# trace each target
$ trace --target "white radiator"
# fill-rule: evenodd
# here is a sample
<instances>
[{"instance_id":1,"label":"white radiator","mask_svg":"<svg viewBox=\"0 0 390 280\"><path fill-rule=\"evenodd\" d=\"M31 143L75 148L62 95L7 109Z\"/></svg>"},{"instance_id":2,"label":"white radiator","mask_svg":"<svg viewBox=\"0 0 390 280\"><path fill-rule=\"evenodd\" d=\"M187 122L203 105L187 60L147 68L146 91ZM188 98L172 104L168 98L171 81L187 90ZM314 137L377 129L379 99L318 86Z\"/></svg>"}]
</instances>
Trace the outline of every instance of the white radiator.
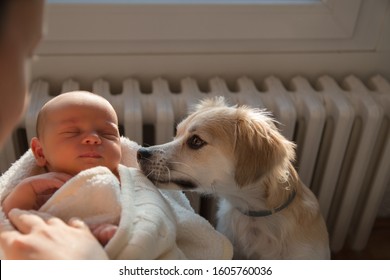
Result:
<instances>
[{"instance_id":1,"label":"white radiator","mask_svg":"<svg viewBox=\"0 0 390 280\"><path fill-rule=\"evenodd\" d=\"M122 93L111 94L109 81L96 80L92 86L92 91L103 96L109 100L117 111L123 134L136 142L150 145L163 143L171 140L175 131L175 125L186 116L189 106L204 97L222 95L228 98L231 104L247 104L253 107L264 107L270 110L281 124L280 129L285 136L297 143L297 168L304 183L310 187L317 196L330 233L332 251L337 252L347 243L354 250L363 249L367 242L383 196L390 179L390 143L389 139L390 101L390 83L380 76L376 76L370 79L368 87L354 76L347 77L341 85L327 75L318 79L314 87L305 78L299 77L293 78L287 88L275 76L256 83L252 80L244 77L238 80L236 89L230 91L224 79L216 78L210 80L208 93L201 92L195 79L187 78L181 81L181 89L179 93L171 93L168 80L158 79L152 81L152 92L147 94L141 92L139 82L134 79L124 80ZM27 139L35 135L35 122L38 111L45 102L58 93L49 91L49 83L39 80L32 84L31 93L31 104L20 127L26 134L21 136L16 134L1 153L0 166L3 172L26 148ZM213 221L212 216L205 212L215 211L215 206L209 205L194 195L190 195L195 209ZM63 83L62 92L79 89L77 81L69 80ZM21 141L25 143L24 148L20 148Z\"/></svg>"}]
</instances>

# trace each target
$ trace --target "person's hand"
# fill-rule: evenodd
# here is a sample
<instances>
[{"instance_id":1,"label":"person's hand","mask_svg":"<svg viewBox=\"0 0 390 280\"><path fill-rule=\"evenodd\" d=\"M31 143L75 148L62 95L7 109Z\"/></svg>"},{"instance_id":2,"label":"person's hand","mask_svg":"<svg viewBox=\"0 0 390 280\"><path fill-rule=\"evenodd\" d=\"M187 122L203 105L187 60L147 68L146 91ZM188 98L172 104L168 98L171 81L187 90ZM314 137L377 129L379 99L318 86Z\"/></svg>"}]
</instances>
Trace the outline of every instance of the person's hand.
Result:
<instances>
[{"instance_id":1,"label":"person's hand","mask_svg":"<svg viewBox=\"0 0 390 280\"><path fill-rule=\"evenodd\" d=\"M17 230L13 229L10 225L0 225L0 245L6 259L104 259L108 258L103 248L94 237L85 223L77 218L72 218L67 224L57 218L45 213L39 213L35 211L29 211L14 209L8 213L9 219Z\"/></svg>"},{"instance_id":2,"label":"person's hand","mask_svg":"<svg viewBox=\"0 0 390 280\"><path fill-rule=\"evenodd\" d=\"M62 186L65 182L69 180L72 176L64 173L53 172L49 172L27 178L21 181L11 192L4 200L2 205L3 210L6 216L11 209L16 208L27 210L37 210L50 198L52 194Z\"/></svg>"}]
</instances>

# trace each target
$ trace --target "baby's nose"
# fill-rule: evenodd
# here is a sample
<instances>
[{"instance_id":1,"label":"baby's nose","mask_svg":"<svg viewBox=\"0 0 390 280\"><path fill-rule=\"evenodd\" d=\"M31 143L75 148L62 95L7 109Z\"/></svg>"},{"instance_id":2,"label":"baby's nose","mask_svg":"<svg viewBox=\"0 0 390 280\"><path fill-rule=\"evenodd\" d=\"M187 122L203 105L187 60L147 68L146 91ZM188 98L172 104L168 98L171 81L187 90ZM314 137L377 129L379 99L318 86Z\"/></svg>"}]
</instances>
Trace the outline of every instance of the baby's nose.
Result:
<instances>
[{"instance_id":1,"label":"baby's nose","mask_svg":"<svg viewBox=\"0 0 390 280\"><path fill-rule=\"evenodd\" d=\"M96 133L90 133L83 139L83 143L86 144L94 145L102 143L101 142L101 140L98 134Z\"/></svg>"}]
</instances>

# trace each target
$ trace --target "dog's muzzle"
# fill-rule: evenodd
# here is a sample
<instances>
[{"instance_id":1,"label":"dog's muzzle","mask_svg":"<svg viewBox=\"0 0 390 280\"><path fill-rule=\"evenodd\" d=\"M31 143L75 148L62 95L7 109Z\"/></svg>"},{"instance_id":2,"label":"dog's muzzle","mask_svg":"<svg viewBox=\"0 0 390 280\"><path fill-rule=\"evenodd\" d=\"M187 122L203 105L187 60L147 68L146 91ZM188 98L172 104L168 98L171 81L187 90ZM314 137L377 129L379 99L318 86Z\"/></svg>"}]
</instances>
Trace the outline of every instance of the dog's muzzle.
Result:
<instances>
[{"instance_id":1,"label":"dog's muzzle","mask_svg":"<svg viewBox=\"0 0 390 280\"><path fill-rule=\"evenodd\" d=\"M170 176L171 166L163 159L164 151L162 150L154 150L149 148L145 148L141 147L137 152L137 159L139 164L142 171L151 181L160 186L163 184L174 184L181 189L187 190L196 189L197 185L193 182L185 178L173 178Z\"/></svg>"}]
</instances>

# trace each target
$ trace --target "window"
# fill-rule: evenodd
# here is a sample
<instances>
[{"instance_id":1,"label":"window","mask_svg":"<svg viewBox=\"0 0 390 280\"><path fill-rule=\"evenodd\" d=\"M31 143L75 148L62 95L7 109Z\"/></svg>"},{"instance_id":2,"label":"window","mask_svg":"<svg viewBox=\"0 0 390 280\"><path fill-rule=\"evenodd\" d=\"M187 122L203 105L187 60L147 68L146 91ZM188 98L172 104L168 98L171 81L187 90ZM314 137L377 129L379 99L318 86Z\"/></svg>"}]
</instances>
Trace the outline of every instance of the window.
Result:
<instances>
[{"instance_id":1,"label":"window","mask_svg":"<svg viewBox=\"0 0 390 280\"><path fill-rule=\"evenodd\" d=\"M372 50L376 47L388 1L384 0L369 1L355 0L280 0L224 1L220 0L202 1L164 1L152 0L148 1L122 0L107 1L103 0L49 0L48 11L49 30L44 43L40 51L49 53L74 52L118 53L161 52L207 53L220 52L254 52L367 50Z\"/></svg>"}]
</instances>

